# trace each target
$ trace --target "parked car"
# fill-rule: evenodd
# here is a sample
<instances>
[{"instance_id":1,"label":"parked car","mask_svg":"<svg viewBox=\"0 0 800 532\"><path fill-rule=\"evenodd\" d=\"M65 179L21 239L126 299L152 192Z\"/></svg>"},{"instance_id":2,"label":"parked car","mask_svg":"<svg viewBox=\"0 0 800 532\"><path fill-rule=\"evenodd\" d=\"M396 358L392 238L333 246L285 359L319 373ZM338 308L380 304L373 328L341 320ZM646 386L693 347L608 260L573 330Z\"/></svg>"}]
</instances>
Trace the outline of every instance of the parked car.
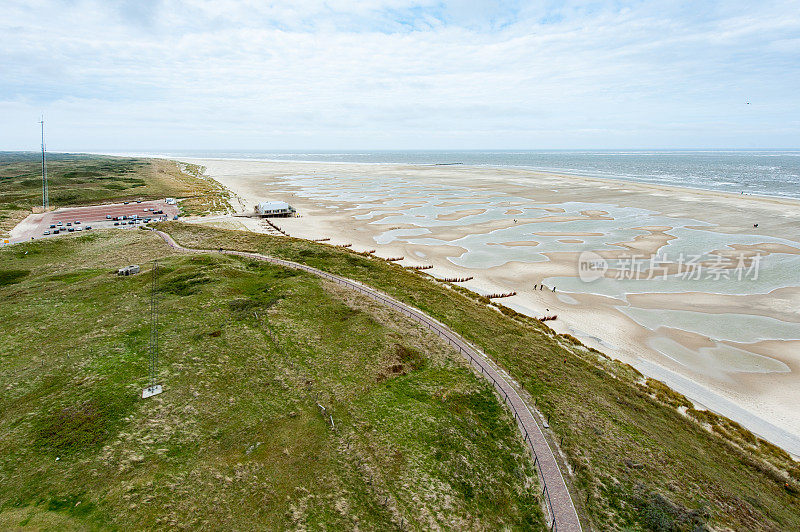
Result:
<instances>
[{"instance_id":1,"label":"parked car","mask_svg":"<svg viewBox=\"0 0 800 532\"><path fill-rule=\"evenodd\" d=\"M81 222L78 220L77 220L73 223L76 225L80 224Z\"/></svg>"},{"instance_id":2,"label":"parked car","mask_svg":"<svg viewBox=\"0 0 800 532\"><path fill-rule=\"evenodd\" d=\"M123 202L125 205L128 205L129 203L130 202L127 201Z\"/></svg>"},{"instance_id":3,"label":"parked car","mask_svg":"<svg viewBox=\"0 0 800 532\"><path fill-rule=\"evenodd\" d=\"M50 224L49 227L50 228L52 229L56 227L56 225L54 224Z\"/></svg>"},{"instance_id":4,"label":"parked car","mask_svg":"<svg viewBox=\"0 0 800 532\"><path fill-rule=\"evenodd\" d=\"M84 229L81 227L76 227L75 230L77 231L81 231Z\"/></svg>"},{"instance_id":5,"label":"parked car","mask_svg":"<svg viewBox=\"0 0 800 532\"><path fill-rule=\"evenodd\" d=\"M118 222L114 222L113 226L114 224L114 226L118 226L121 224Z\"/></svg>"},{"instance_id":6,"label":"parked car","mask_svg":"<svg viewBox=\"0 0 800 532\"><path fill-rule=\"evenodd\" d=\"M72 223L71 222L67 222L66 226L69 227L73 226L72 225Z\"/></svg>"},{"instance_id":7,"label":"parked car","mask_svg":"<svg viewBox=\"0 0 800 532\"><path fill-rule=\"evenodd\" d=\"M91 230L92 228L92 226L85 226L84 229L87 230Z\"/></svg>"},{"instance_id":8,"label":"parked car","mask_svg":"<svg viewBox=\"0 0 800 532\"><path fill-rule=\"evenodd\" d=\"M59 221L57 224L57 226L63 226L63 222Z\"/></svg>"},{"instance_id":9,"label":"parked car","mask_svg":"<svg viewBox=\"0 0 800 532\"><path fill-rule=\"evenodd\" d=\"M106 215L106 219L112 219L112 216L110 215Z\"/></svg>"},{"instance_id":10,"label":"parked car","mask_svg":"<svg viewBox=\"0 0 800 532\"><path fill-rule=\"evenodd\" d=\"M45 230L43 234L45 235L49 235L52 233L48 230Z\"/></svg>"},{"instance_id":11,"label":"parked car","mask_svg":"<svg viewBox=\"0 0 800 532\"><path fill-rule=\"evenodd\" d=\"M68 230L68 232L74 232L75 230L75 228L73 227L69 227Z\"/></svg>"},{"instance_id":12,"label":"parked car","mask_svg":"<svg viewBox=\"0 0 800 532\"><path fill-rule=\"evenodd\" d=\"M59 231L61 230L57 229L53 231L53 234L58 234L61 232Z\"/></svg>"}]
</instances>

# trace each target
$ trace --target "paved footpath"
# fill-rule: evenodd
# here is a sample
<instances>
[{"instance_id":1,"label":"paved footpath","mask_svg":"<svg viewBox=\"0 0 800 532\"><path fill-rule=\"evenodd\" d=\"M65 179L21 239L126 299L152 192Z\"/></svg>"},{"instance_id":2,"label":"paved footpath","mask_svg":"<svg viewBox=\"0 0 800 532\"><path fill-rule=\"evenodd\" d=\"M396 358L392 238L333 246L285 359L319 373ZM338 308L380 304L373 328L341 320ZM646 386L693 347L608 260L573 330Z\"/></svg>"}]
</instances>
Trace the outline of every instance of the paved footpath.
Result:
<instances>
[{"instance_id":1,"label":"paved footpath","mask_svg":"<svg viewBox=\"0 0 800 532\"><path fill-rule=\"evenodd\" d=\"M483 353L443 324L419 310L354 280L334 275L306 265L255 253L225 250L207 250L187 248L180 245L168 234L154 229L173 249L186 252L199 253L219 252L223 254L234 255L265 261L289 268L303 270L359 292L398 311L423 325L447 341L453 348L458 350L482 376L492 383L513 414L524 439L530 446L543 488L542 494L546 507L545 518L551 530L570 532L582 530L573 502L553 453L536 418L513 386Z\"/></svg>"}]
</instances>

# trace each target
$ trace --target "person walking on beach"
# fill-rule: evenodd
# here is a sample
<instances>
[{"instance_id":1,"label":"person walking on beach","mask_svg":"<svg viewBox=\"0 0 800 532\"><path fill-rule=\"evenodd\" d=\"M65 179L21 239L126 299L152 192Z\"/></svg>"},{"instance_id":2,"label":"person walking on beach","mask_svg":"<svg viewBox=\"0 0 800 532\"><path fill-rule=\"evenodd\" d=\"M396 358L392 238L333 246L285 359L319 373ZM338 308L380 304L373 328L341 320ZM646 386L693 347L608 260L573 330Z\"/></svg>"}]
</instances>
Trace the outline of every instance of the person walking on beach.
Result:
<instances>
[{"instance_id":1,"label":"person walking on beach","mask_svg":"<svg viewBox=\"0 0 800 532\"><path fill-rule=\"evenodd\" d=\"M556 291L556 287L555 286L552 288L552 292L555 292Z\"/></svg>"}]
</instances>

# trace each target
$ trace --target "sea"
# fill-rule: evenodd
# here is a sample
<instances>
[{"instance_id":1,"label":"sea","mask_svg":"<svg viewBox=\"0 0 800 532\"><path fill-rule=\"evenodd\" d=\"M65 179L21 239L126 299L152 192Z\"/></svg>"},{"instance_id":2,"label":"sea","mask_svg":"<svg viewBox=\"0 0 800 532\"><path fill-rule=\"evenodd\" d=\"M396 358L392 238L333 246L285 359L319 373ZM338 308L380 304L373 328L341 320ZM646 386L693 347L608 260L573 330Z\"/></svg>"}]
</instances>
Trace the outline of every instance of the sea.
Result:
<instances>
[{"instance_id":1,"label":"sea","mask_svg":"<svg viewBox=\"0 0 800 532\"><path fill-rule=\"evenodd\" d=\"M663 150L588 150L412 151L393 150L381 151L250 151L189 150L153 153L142 153L138 155L155 155L179 158L212 158L281 161L336 162L375 164L388 163L434 165L461 165L521 168L588 176L765 196L800 198L800 150L729 151Z\"/></svg>"}]
</instances>

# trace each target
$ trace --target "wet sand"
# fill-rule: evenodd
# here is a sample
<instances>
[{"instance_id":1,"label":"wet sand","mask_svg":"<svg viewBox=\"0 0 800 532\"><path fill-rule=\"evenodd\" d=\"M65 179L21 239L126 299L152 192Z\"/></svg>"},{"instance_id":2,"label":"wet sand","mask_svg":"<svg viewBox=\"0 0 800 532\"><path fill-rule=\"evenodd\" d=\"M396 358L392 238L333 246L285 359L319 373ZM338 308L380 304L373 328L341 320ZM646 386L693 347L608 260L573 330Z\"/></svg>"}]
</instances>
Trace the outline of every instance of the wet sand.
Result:
<instances>
[{"instance_id":1,"label":"wet sand","mask_svg":"<svg viewBox=\"0 0 800 532\"><path fill-rule=\"evenodd\" d=\"M288 200L302 216L275 222L291 235L309 239L330 238L329 244L351 244L356 251L373 250L381 257L405 256L404 264L432 264L431 276L475 277L463 285L481 293L517 291L501 303L531 315L558 314L559 319L548 324L673 386L700 404L725 414L796 455L800 453L800 353L797 348L800 332L800 201L509 169L407 165L195 160L212 176L241 197L247 210L262 200ZM717 268L718 280L649 279L641 272L632 279L618 279L626 256L662 253L674 256L694 252L705 254L702 261L709 269L716 258L706 254L761 256L762 275L755 280L734 278L743 271L730 264ZM582 282L577 278L581 253L590 249L614 264L599 282ZM674 276L681 264L674 258L660 268ZM251 230L264 231L258 220L235 219ZM545 282L545 291L532 287Z\"/></svg>"}]
</instances>

